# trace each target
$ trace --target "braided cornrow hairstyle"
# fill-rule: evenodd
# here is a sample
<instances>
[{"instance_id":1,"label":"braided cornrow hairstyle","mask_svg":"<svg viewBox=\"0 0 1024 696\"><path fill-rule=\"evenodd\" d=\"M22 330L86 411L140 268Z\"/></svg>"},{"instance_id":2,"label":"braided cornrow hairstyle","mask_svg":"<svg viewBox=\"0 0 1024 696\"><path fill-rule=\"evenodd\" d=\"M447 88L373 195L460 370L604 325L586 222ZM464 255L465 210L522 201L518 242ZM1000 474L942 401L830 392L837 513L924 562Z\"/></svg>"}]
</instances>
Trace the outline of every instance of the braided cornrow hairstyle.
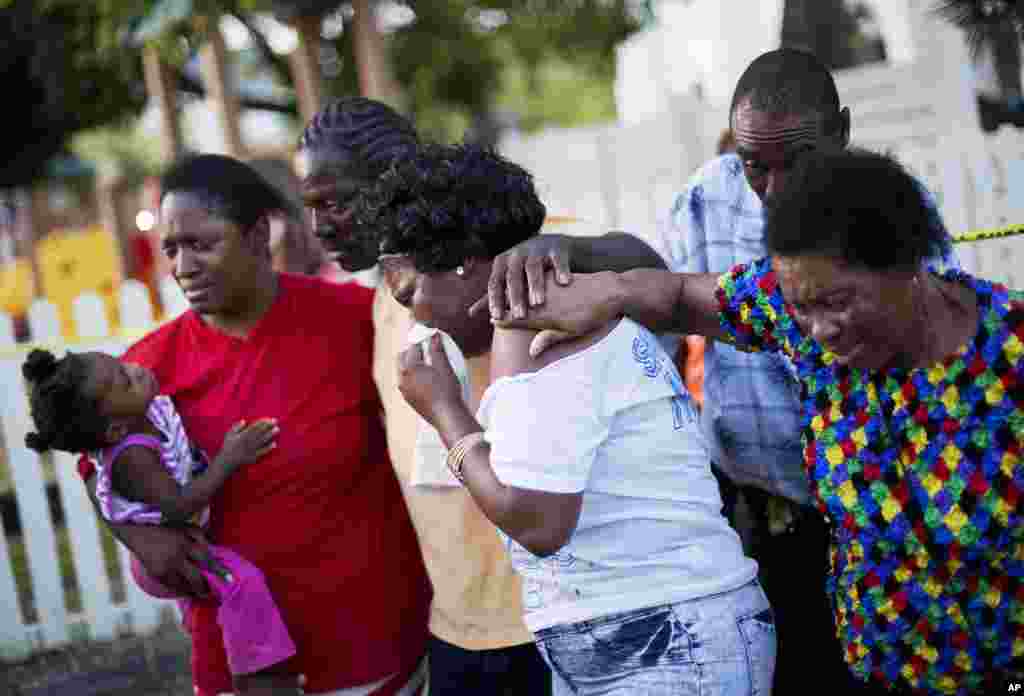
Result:
<instances>
[{"instance_id":1,"label":"braided cornrow hairstyle","mask_svg":"<svg viewBox=\"0 0 1024 696\"><path fill-rule=\"evenodd\" d=\"M410 121L384 103L362 97L343 97L332 102L323 108L312 118L302 134L299 145L302 150L333 148L350 154L352 160L361 166L368 178L377 178L397 160L413 153L418 145L418 138Z\"/></svg>"},{"instance_id":2,"label":"braided cornrow hairstyle","mask_svg":"<svg viewBox=\"0 0 1024 696\"><path fill-rule=\"evenodd\" d=\"M108 420L101 415L96 400L85 395L84 389L90 375L88 363L84 358L69 351L64 358L58 359L48 350L36 349L31 351L22 367L22 373L30 387L30 413L37 431L28 433L25 438L26 446L41 453L51 449L75 453L98 449L105 445L104 435L108 426Z\"/></svg>"}]
</instances>

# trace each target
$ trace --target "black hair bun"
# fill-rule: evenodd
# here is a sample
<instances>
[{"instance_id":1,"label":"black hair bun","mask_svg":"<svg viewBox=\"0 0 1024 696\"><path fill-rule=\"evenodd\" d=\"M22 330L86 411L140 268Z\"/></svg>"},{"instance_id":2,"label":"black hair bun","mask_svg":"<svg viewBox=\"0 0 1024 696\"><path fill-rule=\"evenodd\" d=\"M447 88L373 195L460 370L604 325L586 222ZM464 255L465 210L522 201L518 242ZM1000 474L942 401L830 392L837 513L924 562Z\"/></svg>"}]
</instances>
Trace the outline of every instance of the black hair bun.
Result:
<instances>
[{"instance_id":1,"label":"black hair bun","mask_svg":"<svg viewBox=\"0 0 1024 696\"><path fill-rule=\"evenodd\" d=\"M24 378L32 382L40 382L53 375L56 371L58 364L58 360L51 352L40 349L34 349L29 354L25 362L22 367L22 371Z\"/></svg>"},{"instance_id":2,"label":"black hair bun","mask_svg":"<svg viewBox=\"0 0 1024 696\"><path fill-rule=\"evenodd\" d=\"M25 443L27 447L37 452L42 453L50 449L50 442L38 433L30 432L26 434Z\"/></svg>"}]
</instances>

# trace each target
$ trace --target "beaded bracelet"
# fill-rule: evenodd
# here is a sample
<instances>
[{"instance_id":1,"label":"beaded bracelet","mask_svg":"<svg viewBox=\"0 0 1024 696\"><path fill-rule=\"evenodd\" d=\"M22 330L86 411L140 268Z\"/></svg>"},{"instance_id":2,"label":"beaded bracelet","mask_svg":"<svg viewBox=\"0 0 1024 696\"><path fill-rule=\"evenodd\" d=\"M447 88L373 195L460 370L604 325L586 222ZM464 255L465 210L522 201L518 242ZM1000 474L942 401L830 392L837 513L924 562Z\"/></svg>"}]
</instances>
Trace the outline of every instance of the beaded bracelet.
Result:
<instances>
[{"instance_id":1,"label":"beaded bracelet","mask_svg":"<svg viewBox=\"0 0 1024 696\"><path fill-rule=\"evenodd\" d=\"M469 450L478 444L484 441L485 437L483 430L468 434L461 438L453 445L449 451L446 459L446 463L453 476L461 483L465 483L463 471L463 461Z\"/></svg>"}]
</instances>

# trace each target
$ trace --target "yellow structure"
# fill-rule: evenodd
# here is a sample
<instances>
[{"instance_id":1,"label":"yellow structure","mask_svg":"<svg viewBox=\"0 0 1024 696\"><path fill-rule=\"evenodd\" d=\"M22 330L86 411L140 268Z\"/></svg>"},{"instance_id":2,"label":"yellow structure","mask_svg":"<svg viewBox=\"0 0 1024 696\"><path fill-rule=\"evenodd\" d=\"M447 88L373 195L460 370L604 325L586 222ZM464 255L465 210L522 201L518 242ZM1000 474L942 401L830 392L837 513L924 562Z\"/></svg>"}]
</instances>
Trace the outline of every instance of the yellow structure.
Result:
<instances>
[{"instance_id":1,"label":"yellow structure","mask_svg":"<svg viewBox=\"0 0 1024 696\"><path fill-rule=\"evenodd\" d=\"M72 311L73 299L84 292L95 292L104 300L108 319L112 331L118 327L117 289L121 281L120 259L115 238L100 226L94 225L80 230L56 229L37 243L36 251L43 295L56 306L65 338L72 339L76 334Z\"/></svg>"},{"instance_id":2,"label":"yellow structure","mask_svg":"<svg viewBox=\"0 0 1024 696\"><path fill-rule=\"evenodd\" d=\"M35 294L35 284L30 262L25 259L16 259L11 262L0 265L0 311L15 317L25 316Z\"/></svg>"}]
</instances>

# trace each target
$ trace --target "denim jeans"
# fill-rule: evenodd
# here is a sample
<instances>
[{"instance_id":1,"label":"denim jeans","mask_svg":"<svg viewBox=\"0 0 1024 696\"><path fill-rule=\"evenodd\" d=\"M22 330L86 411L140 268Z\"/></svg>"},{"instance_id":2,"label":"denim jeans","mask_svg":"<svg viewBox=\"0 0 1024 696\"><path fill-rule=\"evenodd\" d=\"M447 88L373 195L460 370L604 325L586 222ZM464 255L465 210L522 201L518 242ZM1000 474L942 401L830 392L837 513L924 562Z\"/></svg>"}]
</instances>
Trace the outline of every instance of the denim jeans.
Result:
<instances>
[{"instance_id":1,"label":"denim jeans","mask_svg":"<svg viewBox=\"0 0 1024 696\"><path fill-rule=\"evenodd\" d=\"M587 696L666 695L769 696L776 654L776 638L772 610L757 580L735 590L697 599L606 616L572 624L551 626L534 634L542 654L552 667L555 694L578 694Z\"/></svg>"}]
</instances>

